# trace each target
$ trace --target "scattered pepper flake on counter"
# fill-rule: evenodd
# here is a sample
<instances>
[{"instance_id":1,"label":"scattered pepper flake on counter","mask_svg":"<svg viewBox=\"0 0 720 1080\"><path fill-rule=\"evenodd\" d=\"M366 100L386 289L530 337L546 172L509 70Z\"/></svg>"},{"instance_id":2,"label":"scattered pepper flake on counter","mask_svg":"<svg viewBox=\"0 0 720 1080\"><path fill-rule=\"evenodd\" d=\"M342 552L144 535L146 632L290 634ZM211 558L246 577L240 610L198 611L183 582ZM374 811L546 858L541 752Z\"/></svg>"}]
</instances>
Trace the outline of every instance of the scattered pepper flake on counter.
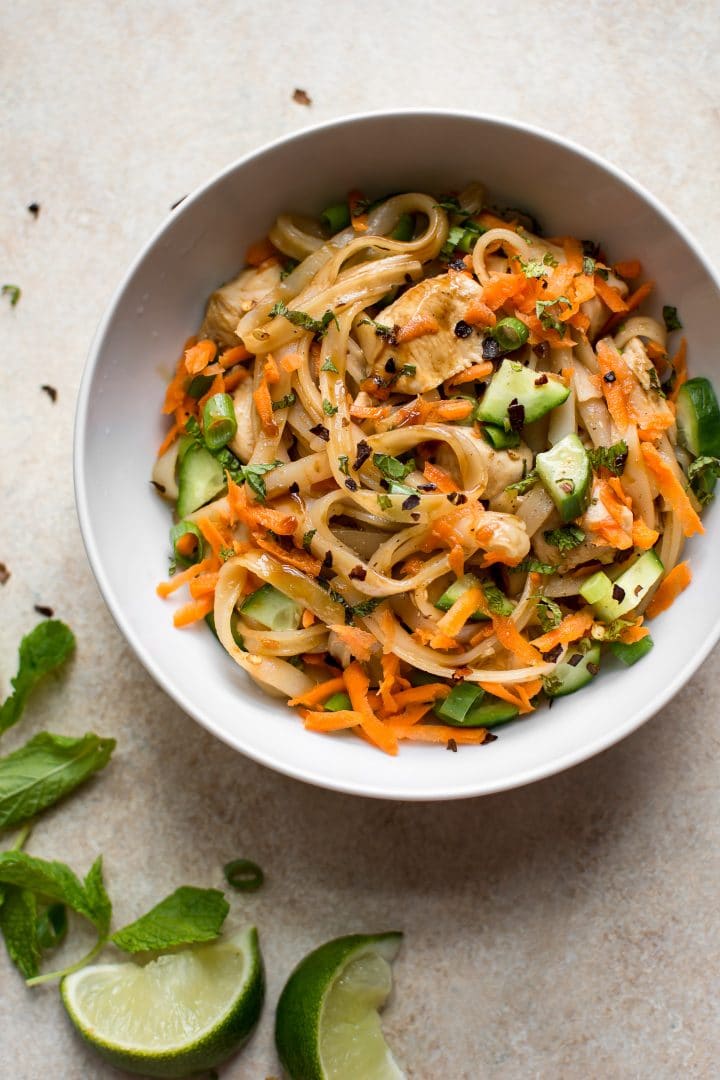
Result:
<instances>
[{"instance_id":1,"label":"scattered pepper flake on counter","mask_svg":"<svg viewBox=\"0 0 720 1080\"><path fill-rule=\"evenodd\" d=\"M56 388L48 384L42 384L40 388L44 392L45 392L53 403L57 402L58 393Z\"/></svg>"},{"instance_id":2,"label":"scattered pepper flake on counter","mask_svg":"<svg viewBox=\"0 0 720 1080\"><path fill-rule=\"evenodd\" d=\"M54 615L54 611L51 607L44 605L37 605L37 603L34 607L35 612L42 616L46 618L52 618Z\"/></svg>"},{"instance_id":3,"label":"scattered pepper flake on counter","mask_svg":"<svg viewBox=\"0 0 720 1080\"><path fill-rule=\"evenodd\" d=\"M19 286L12 284L3 284L0 292L3 296L8 295L12 307L16 306L21 296L21 289Z\"/></svg>"},{"instance_id":4,"label":"scattered pepper flake on counter","mask_svg":"<svg viewBox=\"0 0 720 1080\"><path fill-rule=\"evenodd\" d=\"M4 585L9 579L11 575L9 571L4 563L0 562L0 585Z\"/></svg>"},{"instance_id":5,"label":"scattered pepper flake on counter","mask_svg":"<svg viewBox=\"0 0 720 1080\"><path fill-rule=\"evenodd\" d=\"M27 209L28 211L36 220L39 215L41 208L40 204L34 201L27 205Z\"/></svg>"},{"instance_id":6,"label":"scattered pepper flake on counter","mask_svg":"<svg viewBox=\"0 0 720 1080\"><path fill-rule=\"evenodd\" d=\"M171 205L170 210L172 211L178 207L187 197L187 195L181 197L177 200Z\"/></svg>"},{"instance_id":7,"label":"scattered pepper flake on counter","mask_svg":"<svg viewBox=\"0 0 720 1080\"><path fill-rule=\"evenodd\" d=\"M296 88L293 93L292 98L296 103L304 106L308 106L312 105L312 100L308 94L304 89Z\"/></svg>"}]
</instances>

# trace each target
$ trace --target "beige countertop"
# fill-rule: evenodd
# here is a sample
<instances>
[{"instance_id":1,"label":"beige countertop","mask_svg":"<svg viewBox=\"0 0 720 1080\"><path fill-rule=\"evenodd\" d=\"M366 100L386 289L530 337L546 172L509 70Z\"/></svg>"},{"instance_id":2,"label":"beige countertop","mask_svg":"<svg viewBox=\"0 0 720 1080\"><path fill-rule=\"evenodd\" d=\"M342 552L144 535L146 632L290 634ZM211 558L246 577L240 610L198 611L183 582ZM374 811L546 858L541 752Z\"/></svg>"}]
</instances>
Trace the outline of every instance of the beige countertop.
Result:
<instances>
[{"instance_id":1,"label":"beige countertop","mask_svg":"<svg viewBox=\"0 0 720 1080\"><path fill-rule=\"evenodd\" d=\"M397 805L331 794L276 775L230 751L184 715L151 681L119 635L101 599L85 558L74 512L70 454L74 401L90 337L126 265L176 201L236 156L283 133L351 111L404 105L447 106L489 111L553 128L621 165L676 212L712 256L720 247L719 35L716 5L692 0L681 8L672 3L505 3L328 4L195 2L106 4L31 0L2 8L1 280L23 287L18 306L1 303L0 556L12 575L0 591L0 694L14 671L16 642L36 621L33 604L49 605L77 631L78 653L68 672L39 691L21 726L3 739L4 753L44 728L73 734L91 728L119 739L113 763L85 792L44 816L29 843L31 853L65 859L83 873L102 851L119 926L181 884L222 885L222 863L242 853L266 868L267 887L248 899L232 899L235 918L257 921L268 968L269 994L261 1026L245 1052L220 1071L223 1077L262 1079L280 1072L272 1044L273 1005L290 967L314 945L334 935L366 929L403 928L406 937L384 1026L412 1080L719 1076L720 1072L719 766L720 654L716 651L670 705L628 740L572 771L513 793L448 805ZM17 1079L113 1077L73 1036L52 986L28 991L2 954L1 1074ZM296 86L311 94L310 108L291 100ZM55 405L39 387L46 382L59 390ZM36 221L25 208L33 199L42 205Z\"/></svg>"}]
</instances>

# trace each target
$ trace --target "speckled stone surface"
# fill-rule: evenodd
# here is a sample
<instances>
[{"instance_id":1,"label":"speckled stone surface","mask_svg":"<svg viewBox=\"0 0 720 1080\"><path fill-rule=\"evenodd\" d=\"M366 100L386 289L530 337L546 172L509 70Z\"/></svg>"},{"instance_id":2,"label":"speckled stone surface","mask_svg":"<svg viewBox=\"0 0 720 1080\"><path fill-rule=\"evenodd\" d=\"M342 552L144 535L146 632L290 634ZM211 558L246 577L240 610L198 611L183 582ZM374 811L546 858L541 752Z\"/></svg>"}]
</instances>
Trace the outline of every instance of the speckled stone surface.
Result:
<instances>
[{"instance_id":1,"label":"speckled stone surface","mask_svg":"<svg viewBox=\"0 0 720 1080\"><path fill-rule=\"evenodd\" d=\"M422 806L371 802L312 789L257 767L206 734L155 686L125 645L102 602L84 555L74 512L71 461L74 398L91 335L125 266L175 201L236 156L282 133L347 112L400 105L474 108L538 123L578 140L625 168L675 210L711 254L720 248L719 34L716 6L711 2L553 3L414 4L230 3L56 3L29 0L0 6L2 109L0 279L23 287L17 308L1 303L0 557L12 574L0 591L0 690L6 691L19 636L35 622L34 604L51 605L77 632L79 651L65 678L50 680L4 745L9 751L44 727L72 734L91 728L119 739L113 764L80 795L44 817L30 841L31 853L65 858L80 872L102 851L119 926L180 884L221 885L221 864L240 853L257 859L267 871L267 887L247 900L233 900L233 918L258 923L268 969L268 1002L259 1030L244 1053L221 1069L222 1077L257 1079L280 1075L272 1044L273 1005L289 969L315 944L339 933L400 927L407 933L384 1026L411 1080L720 1077L719 765L720 654L716 651L670 706L624 743L568 773L513 793L463 803ZM66 1022L54 987L28 991L1 955L0 1074L15 1079L117 1077L78 1042ZM291 100L296 86L309 91L310 108ZM39 387L45 382L59 390L55 405ZM42 205L37 221L24 208L34 199ZM84 943L77 927L71 949Z\"/></svg>"}]
</instances>

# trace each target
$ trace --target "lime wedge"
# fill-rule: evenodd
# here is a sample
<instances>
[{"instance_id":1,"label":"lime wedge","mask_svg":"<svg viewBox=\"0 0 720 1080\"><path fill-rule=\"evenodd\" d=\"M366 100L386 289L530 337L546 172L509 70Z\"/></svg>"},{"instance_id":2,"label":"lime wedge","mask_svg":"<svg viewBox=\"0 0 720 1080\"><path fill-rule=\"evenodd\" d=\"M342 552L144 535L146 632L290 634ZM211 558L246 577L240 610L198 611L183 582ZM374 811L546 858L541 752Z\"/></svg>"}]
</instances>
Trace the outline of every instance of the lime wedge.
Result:
<instances>
[{"instance_id":1,"label":"lime wedge","mask_svg":"<svg viewBox=\"0 0 720 1080\"><path fill-rule=\"evenodd\" d=\"M391 963L398 951L402 937L400 933L390 932L379 935L352 935L328 942L305 957L292 973L283 990L277 1007L275 1036L279 1057L291 1080L404 1080L404 1074L395 1061L383 1035L378 1014L390 993L392 985Z\"/></svg>"},{"instance_id":2,"label":"lime wedge","mask_svg":"<svg viewBox=\"0 0 720 1080\"><path fill-rule=\"evenodd\" d=\"M259 1019L264 995L264 974L256 929L250 928L229 938L161 956L143 966L130 962L88 966L66 977L61 983L61 995L68 1014L81 1036L114 1066L146 1076L181 1077L210 1068L224 1061L247 1039Z\"/></svg>"}]
</instances>

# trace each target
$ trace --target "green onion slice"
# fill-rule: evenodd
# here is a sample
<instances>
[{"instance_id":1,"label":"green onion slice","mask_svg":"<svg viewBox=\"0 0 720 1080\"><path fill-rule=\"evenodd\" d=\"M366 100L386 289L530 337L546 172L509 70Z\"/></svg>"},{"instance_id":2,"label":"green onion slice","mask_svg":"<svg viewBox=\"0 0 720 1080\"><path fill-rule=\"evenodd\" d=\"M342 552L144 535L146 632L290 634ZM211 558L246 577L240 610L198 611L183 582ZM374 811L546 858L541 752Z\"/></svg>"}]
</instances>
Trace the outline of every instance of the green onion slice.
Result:
<instances>
[{"instance_id":1,"label":"green onion slice","mask_svg":"<svg viewBox=\"0 0 720 1080\"><path fill-rule=\"evenodd\" d=\"M508 352L516 350L527 342L529 335L529 329L522 321L514 317L506 317L498 322L491 331L492 335L504 351Z\"/></svg>"},{"instance_id":2,"label":"green onion slice","mask_svg":"<svg viewBox=\"0 0 720 1080\"><path fill-rule=\"evenodd\" d=\"M331 233L335 234L350 225L350 210L347 202L327 206L320 215L320 219L323 225L327 227Z\"/></svg>"},{"instance_id":3,"label":"green onion slice","mask_svg":"<svg viewBox=\"0 0 720 1080\"><path fill-rule=\"evenodd\" d=\"M206 444L211 451L224 447L235 435L237 428L237 423L232 398L226 393L219 393L212 396L205 404L203 408L203 431Z\"/></svg>"},{"instance_id":4,"label":"green onion slice","mask_svg":"<svg viewBox=\"0 0 720 1080\"><path fill-rule=\"evenodd\" d=\"M231 887L239 891L257 891L263 883L264 877L262 869L253 861L240 858L227 863L224 868L224 873L226 880Z\"/></svg>"},{"instance_id":5,"label":"green onion slice","mask_svg":"<svg viewBox=\"0 0 720 1080\"><path fill-rule=\"evenodd\" d=\"M172 527L170 531L170 540L175 561L184 566L189 566L201 561L204 556L205 545L203 536L198 527L194 522L183 520ZM188 550L186 545L181 545L182 551L178 546L183 537L190 535L197 540L195 547Z\"/></svg>"}]
</instances>

